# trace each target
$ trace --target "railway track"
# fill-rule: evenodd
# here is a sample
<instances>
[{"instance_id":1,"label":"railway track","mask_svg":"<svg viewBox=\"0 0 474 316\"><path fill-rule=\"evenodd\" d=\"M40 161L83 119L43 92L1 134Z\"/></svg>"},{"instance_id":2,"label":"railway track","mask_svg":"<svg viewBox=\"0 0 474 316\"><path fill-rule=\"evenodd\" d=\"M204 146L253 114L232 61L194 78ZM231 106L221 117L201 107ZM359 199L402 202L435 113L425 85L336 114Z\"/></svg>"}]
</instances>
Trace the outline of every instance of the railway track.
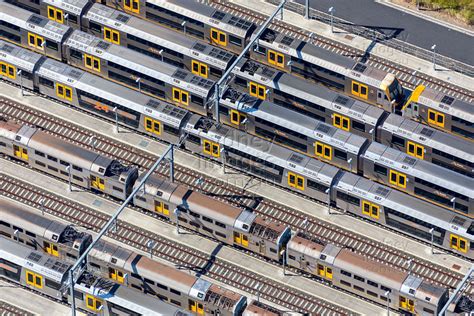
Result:
<instances>
[{"instance_id":1,"label":"railway track","mask_svg":"<svg viewBox=\"0 0 474 316\"><path fill-rule=\"evenodd\" d=\"M22 309L19 307L10 304L4 301L0 300L0 316L32 316L36 315L32 313Z\"/></svg>"},{"instance_id":2,"label":"railway track","mask_svg":"<svg viewBox=\"0 0 474 316\"><path fill-rule=\"evenodd\" d=\"M275 19L271 24L271 28L279 32L286 34L295 38L309 42L317 46L322 47L336 54L347 56L353 59L365 62L369 65L385 71L393 73L402 83L404 87L412 90L417 86L422 83L426 86L432 88L459 99L470 103L474 103L474 93L472 91L419 72L412 69L376 56L372 54L367 54L363 51L319 35L315 36L311 36L311 32L286 23L280 20ZM210 0L208 4L221 11L232 14L260 25L267 19L267 16L248 9L226 0ZM295 12L302 12L304 6L291 2L287 2L285 8ZM270 0L265 1L275 5L280 1Z\"/></svg>"},{"instance_id":3,"label":"railway track","mask_svg":"<svg viewBox=\"0 0 474 316\"><path fill-rule=\"evenodd\" d=\"M114 230L108 232L108 236L114 239L146 252L150 251L148 245L149 241L154 241L153 254L173 263L179 269L188 269L197 273L252 294L294 311L306 312L312 315L355 315L351 311L321 300L313 296L265 277L257 275L253 272L215 257L210 257L204 252L182 245L134 225L118 220ZM83 206L73 201L65 199L47 191L4 174L0 174L0 195L33 207L75 224L97 232L103 227L110 217L104 214ZM40 204L42 199L47 202Z\"/></svg>"},{"instance_id":4,"label":"railway track","mask_svg":"<svg viewBox=\"0 0 474 316\"><path fill-rule=\"evenodd\" d=\"M386 244L368 239L362 235L347 231L335 225L313 218L309 218L302 212L259 197L216 179L208 177L179 165L175 165L175 180L188 186L231 204L241 207L249 208L263 216L290 226L294 230L300 230L323 242L330 243L349 248L358 253L403 271L410 269L412 274L416 275L432 283L453 289L462 278L462 274L447 270L443 267L422 259L411 256L398 249ZM143 169L148 169L153 163L157 157L99 134L50 116L18 103L5 99L0 99L0 114L5 117L13 119L20 122L38 126L56 136L76 143L100 153L127 163L139 166ZM168 165L161 165L157 172L164 176L168 176ZM95 145L93 149L91 139L94 139ZM407 263L411 259L411 268ZM472 288L466 293L473 293ZM205 181L197 181L201 179Z\"/></svg>"}]
</instances>

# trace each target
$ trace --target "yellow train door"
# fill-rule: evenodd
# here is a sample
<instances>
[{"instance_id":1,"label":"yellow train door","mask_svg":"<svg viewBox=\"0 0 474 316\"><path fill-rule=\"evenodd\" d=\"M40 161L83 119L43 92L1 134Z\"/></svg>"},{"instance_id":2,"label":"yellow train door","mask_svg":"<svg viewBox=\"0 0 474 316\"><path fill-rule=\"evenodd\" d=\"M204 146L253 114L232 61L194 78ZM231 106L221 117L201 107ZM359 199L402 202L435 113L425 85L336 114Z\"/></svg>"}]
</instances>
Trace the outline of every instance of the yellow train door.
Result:
<instances>
[{"instance_id":1,"label":"yellow train door","mask_svg":"<svg viewBox=\"0 0 474 316\"><path fill-rule=\"evenodd\" d=\"M26 161L28 161L29 157L28 158L28 153L27 149L20 147L16 145L13 145L14 151L14 155L17 157Z\"/></svg>"},{"instance_id":2,"label":"yellow train door","mask_svg":"<svg viewBox=\"0 0 474 316\"><path fill-rule=\"evenodd\" d=\"M103 191L105 190L105 183L104 179L101 178L93 175L90 176L91 182L91 186L96 189Z\"/></svg>"}]
</instances>

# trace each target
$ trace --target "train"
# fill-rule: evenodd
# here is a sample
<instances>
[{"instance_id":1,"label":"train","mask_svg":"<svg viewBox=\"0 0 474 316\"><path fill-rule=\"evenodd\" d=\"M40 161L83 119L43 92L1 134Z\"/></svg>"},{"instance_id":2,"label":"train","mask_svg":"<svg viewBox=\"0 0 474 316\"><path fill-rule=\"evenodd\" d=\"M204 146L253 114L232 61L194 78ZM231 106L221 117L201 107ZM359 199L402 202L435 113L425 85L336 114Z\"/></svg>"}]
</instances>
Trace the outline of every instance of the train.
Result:
<instances>
[{"instance_id":1,"label":"train","mask_svg":"<svg viewBox=\"0 0 474 316\"><path fill-rule=\"evenodd\" d=\"M25 75L5 79L55 99L98 114L112 120L116 119L127 126L170 143L177 143L185 137L184 147L189 150L208 158L231 163L237 168L277 184L291 190L326 203L329 199L332 204L341 203L334 194L333 186L344 173L337 168L326 164L311 157L301 155L277 144L251 135L242 130L225 125L216 127L212 120L162 101L131 90L125 87L5 42L0 44L0 57L13 67L15 75L20 69ZM403 209L407 216L403 220L404 224L388 219L388 211L385 216L370 216L361 212L362 200L367 199L357 191L361 198L356 199L359 210L355 214L402 231L406 230L418 238L430 241L430 228L439 227L440 234L434 241L442 247L466 256L472 256L471 243L472 239L471 216L469 212L469 198L465 199L441 196L448 193L430 187L424 182L408 179L407 189L430 198L444 198L437 206L433 204L419 203L415 198L392 189L406 181L403 176L415 176L413 171L411 175L406 174L405 163L412 170L420 169L424 179L429 179L429 168L443 175L434 184L446 186L453 184L458 188L465 181L467 186L457 194L472 192L472 187L466 177L416 158L406 156L392 157L398 169L390 173L387 167L383 166L386 158L374 163L377 155L361 155L342 160L344 169L357 170L383 184L383 192L395 192L391 195L400 197L396 202L409 207ZM420 207L425 214L430 214L429 207L436 209L436 213L443 218L443 226L431 215L422 217L423 225L416 224L419 229L413 229L413 224L420 221ZM15 150L15 157L28 161L28 154L23 154L19 144ZM321 140L331 137L331 131L318 131ZM326 178L317 178L320 169L332 171ZM337 151L328 146L321 151L340 156ZM223 97L223 105L229 104L227 94L233 91L229 87ZM266 102L253 97L247 97L258 105ZM363 141L367 149L380 144ZM386 168L385 179L375 172ZM377 205L380 210L384 212L383 199ZM356 211L342 203L342 207L350 212ZM94 182L95 188L103 189L103 184ZM274 132L273 125L267 125L267 132ZM389 147L385 146L386 155L392 152ZM440 132L432 129L432 135L423 136L433 136ZM461 210L467 206L468 210L467 215ZM350 150L360 150L353 146L348 146ZM372 162L364 164L366 156ZM395 179L391 179L393 172L398 175ZM243 104L240 96L236 101ZM259 145L267 148L265 153ZM387 209L395 209L387 204ZM441 205L449 206L441 210ZM288 160L294 155L294 160ZM238 92L232 94L243 95Z\"/></svg>"},{"instance_id":2,"label":"train","mask_svg":"<svg viewBox=\"0 0 474 316\"><path fill-rule=\"evenodd\" d=\"M391 307L406 314L419 315L437 315L447 300L449 293L448 289L430 284L410 274L361 256L346 248L342 248L313 239L302 232L295 232L285 243L285 252L280 253L280 262L300 271L304 274L315 276L335 286L378 303L386 305L388 299ZM85 272L114 284L143 292L199 315L214 315L217 309L223 315L265 315L266 311L276 311L257 302L246 306L245 297L218 287L208 282L169 267L105 241L101 241L90 252ZM3 239L8 238L12 243L66 262L76 259L91 242L92 237L86 233L80 232L69 224L65 224L42 216L39 211L35 211L23 205L0 199L0 210L3 220L0 230ZM209 226L209 219L220 219L229 216L229 206L225 209L219 208L211 198L203 196L210 204L187 203L188 213L199 212L201 216L192 215L195 221L204 227ZM470 305L465 298L450 307L453 312ZM234 235L234 245L241 245L237 239L244 240L240 235L236 240ZM187 225L185 220L184 225L192 230L197 228L193 225ZM178 296L174 295L177 289L182 293ZM218 295L227 299L217 299ZM220 306L212 305L219 303L224 304ZM57 251L51 251L53 245ZM255 241L249 238L250 244ZM306 311L295 311L304 314ZM261 232L266 229L260 227Z\"/></svg>"},{"instance_id":3,"label":"train","mask_svg":"<svg viewBox=\"0 0 474 316\"><path fill-rule=\"evenodd\" d=\"M99 1L109 7L83 0L72 4L67 0L52 4L44 1L34 2L19 0L7 0L15 5L53 20L48 24L68 25L70 29L80 29L101 38L108 43L117 44L189 71L198 76L217 80L232 63L235 57L248 42L256 28L240 18L213 9L202 3L192 2L192 6L186 1L164 1L148 0L141 8L141 14L127 10L118 1ZM323 48L275 31L269 28L247 56L273 68L278 75L274 84L271 80L262 85L256 81L246 87L250 90L274 90L279 77L286 72L322 83L335 90L358 100L360 104L376 104L387 112L394 112L432 127L472 140L474 136L473 113L469 103L421 85L413 91L405 90L395 76L344 56L337 55ZM8 30L8 22L4 24L3 38L25 46L27 39L21 39L29 31L26 25L22 31L13 21ZM311 115L317 115L318 105L314 106L312 100L294 100L290 98L285 102L296 111L305 111ZM349 117L334 116L334 126L353 129L356 134L361 126L358 118L351 124ZM49 14L49 10L61 11L61 15L75 16L71 24L66 20L58 21ZM39 51L51 57L66 60L61 50L51 50L40 47ZM54 46L60 46L70 34L71 30L58 32ZM222 41L217 41L210 36L214 32L226 38ZM136 76L132 75L127 84L137 87ZM294 81L293 86L300 92L312 91L306 89L300 91L300 81ZM187 30L186 34L170 32L169 28L180 31ZM195 41L189 36L200 34ZM14 9L4 11L11 11L10 15L15 15ZM223 18L216 20L214 14ZM71 12L71 7L76 7L75 12ZM36 15L35 21L42 18ZM283 80L282 84L292 82ZM143 18L157 23L147 22ZM333 107L337 111L339 104ZM23 19L27 17L22 11ZM351 111L345 113L353 116Z\"/></svg>"}]
</instances>

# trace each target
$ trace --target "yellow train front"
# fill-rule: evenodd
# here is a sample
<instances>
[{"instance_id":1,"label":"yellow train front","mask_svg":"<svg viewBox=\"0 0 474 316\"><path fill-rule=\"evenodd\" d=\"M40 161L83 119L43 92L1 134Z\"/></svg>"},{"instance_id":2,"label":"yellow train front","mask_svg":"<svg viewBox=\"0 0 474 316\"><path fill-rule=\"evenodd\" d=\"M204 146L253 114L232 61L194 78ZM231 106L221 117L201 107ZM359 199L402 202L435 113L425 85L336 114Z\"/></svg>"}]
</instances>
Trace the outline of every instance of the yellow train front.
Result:
<instances>
[{"instance_id":1,"label":"yellow train front","mask_svg":"<svg viewBox=\"0 0 474 316\"><path fill-rule=\"evenodd\" d=\"M272 260L282 261L282 252L291 234L290 229L278 223L269 221L252 212L232 206L185 187L156 176L151 176L146 182L143 189L134 197L134 204L167 219L173 223L189 229L231 245L252 251ZM136 185L140 182L142 175L137 180Z\"/></svg>"}]
</instances>

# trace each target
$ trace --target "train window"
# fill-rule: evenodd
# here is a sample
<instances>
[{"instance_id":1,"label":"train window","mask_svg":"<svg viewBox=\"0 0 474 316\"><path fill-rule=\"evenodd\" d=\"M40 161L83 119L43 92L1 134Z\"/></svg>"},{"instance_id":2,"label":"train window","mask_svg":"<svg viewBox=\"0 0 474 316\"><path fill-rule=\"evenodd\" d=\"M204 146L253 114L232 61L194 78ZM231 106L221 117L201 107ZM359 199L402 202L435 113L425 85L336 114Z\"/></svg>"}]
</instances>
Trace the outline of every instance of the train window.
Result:
<instances>
[{"instance_id":1,"label":"train window","mask_svg":"<svg viewBox=\"0 0 474 316\"><path fill-rule=\"evenodd\" d=\"M139 0L125 0L124 2L124 6L125 10L130 11L130 12L139 14L140 13L139 6Z\"/></svg>"},{"instance_id":2,"label":"train window","mask_svg":"<svg viewBox=\"0 0 474 316\"><path fill-rule=\"evenodd\" d=\"M237 37L229 34L229 42L237 46L241 47L242 45L242 40Z\"/></svg>"},{"instance_id":3,"label":"train window","mask_svg":"<svg viewBox=\"0 0 474 316\"><path fill-rule=\"evenodd\" d=\"M453 234L450 234L450 247L453 249L461 251L465 253L467 252L467 244L468 246L467 240L463 238Z\"/></svg>"},{"instance_id":4,"label":"train window","mask_svg":"<svg viewBox=\"0 0 474 316\"><path fill-rule=\"evenodd\" d=\"M239 125L243 123L246 118L246 115L237 111L238 110L230 110L230 120L232 124Z\"/></svg>"},{"instance_id":5,"label":"train window","mask_svg":"<svg viewBox=\"0 0 474 316\"><path fill-rule=\"evenodd\" d=\"M347 131L349 131L350 123L350 119L344 116L334 113L333 116L333 124L334 126L344 130Z\"/></svg>"},{"instance_id":6,"label":"train window","mask_svg":"<svg viewBox=\"0 0 474 316\"><path fill-rule=\"evenodd\" d=\"M40 84L47 87L52 88L54 88L54 82L48 79L41 77L39 79Z\"/></svg>"},{"instance_id":7,"label":"train window","mask_svg":"<svg viewBox=\"0 0 474 316\"><path fill-rule=\"evenodd\" d=\"M16 78L16 67L13 66L3 62L0 62L0 75L1 75L14 79Z\"/></svg>"},{"instance_id":8,"label":"train window","mask_svg":"<svg viewBox=\"0 0 474 316\"><path fill-rule=\"evenodd\" d=\"M220 157L220 148L219 150L220 145L216 143L206 140L204 140L203 143L203 152L207 154L215 157L218 158Z\"/></svg>"},{"instance_id":9,"label":"train window","mask_svg":"<svg viewBox=\"0 0 474 316\"><path fill-rule=\"evenodd\" d=\"M227 237L226 235L221 233L217 231L216 230L215 235L220 237L224 239L228 238Z\"/></svg>"},{"instance_id":10,"label":"train window","mask_svg":"<svg viewBox=\"0 0 474 316\"><path fill-rule=\"evenodd\" d=\"M181 296L181 292L178 291L171 288L170 289L169 288L170 292L178 296Z\"/></svg>"},{"instance_id":11,"label":"train window","mask_svg":"<svg viewBox=\"0 0 474 316\"><path fill-rule=\"evenodd\" d=\"M346 276L350 277L353 275L351 273L344 270L340 270L341 274L345 275Z\"/></svg>"},{"instance_id":12,"label":"train window","mask_svg":"<svg viewBox=\"0 0 474 316\"><path fill-rule=\"evenodd\" d=\"M152 119L148 117L145 117L144 120L144 126L146 131L159 135L161 134L161 122Z\"/></svg>"},{"instance_id":13,"label":"train window","mask_svg":"<svg viewBox=\"0 0 474 316\"><path fill-rule=\"evenodd\" d=\"M401 188L406 188L406 175L402 173L392 170L390 170L389 180L390 184L397 186Z\"/></svg>"},{"instance_id":14,"label":"train window","mask_svg":"<svg viewBox=\"0 0 474 316\"><path fill-rule=\"evenodd\" d=\"M111 29L107 27L104 27L104 40L115 44L120 45L120 35L118 31Z\"/></svg>"},{"instance_id":15,"label":"train window","mask_svg":"<svg viewBox=\"0 0 474 316\"><path fill-rule=\"evenodd\" d=\"M372 286L378 288L378 284L375 282L368 280L367 279L367 283Z\"/></svg>"},{"instance_id":16,"label":"train window","mask_svg":"<svg viewBox=\"0 0 474 316\"><path fill-rule=\"evenodd\" d=\"M64 21L63 16L63 11L54 7L50 6L49 5L47 10L48 14L48 17L49 19L57 22L63 24Z\"/></svg>"},{"instance_id":17,"label":"train window","mask_svg":"<svg viewBox=\"0 0 474 316\"><path fill-rule=\"evenodd\" d=\"M304 177L297 175L291 172L288 172L288 185L291 187L293 187L300 190L304 190Z\"/></svg>"},{"instance_id":18,"label":"train window","mask_svg":"<svg viewBox=\"0 0 474 316\"><path fill-rule=\"evenodd\" d=\"M395 135L392 135L392 138L391 143L398 146L405 147L405 140L402 138Z\"/></svg>"},{"instance_id":19,"label":"train window","mask_svg":"<svg viewBox=\"0 0 474 316\"><path fill-rule=\"evenodd\" d=\"M354 81L352 81L352 94L361 98L366 99L368 98L368 86Z\"/></svg>"},{"instance_id":20,"label":"train window","mask_svg":"<svg viewBox=\"0 0 474 316\"><path fill-rule=\"evenodd\" d=\"M44 162L38 161L36 159L35 163L39 166L44 167L42 168L46 167L46 164L42 163Z\"/></svg>"},{"instance_id":21,"label":"train window","mask_svg":"<svg viewBox=\"0 0 474 316\"><path fill-rule=\"evenodd\" d=\"M366 291L361 287L356 285L355 286L354 284L353 288L359 291L364 292Z\"/></svg>"},{"instance_id":22,"label":"train window","mask_svg":"<svg viewBox=\"0 0 474 316\"><path fill-rule=\"evenodd\" d=\"M423 310L423 311L427 313L435 315L434 314L436 313L432 310L424 307Z\"/></svg>"},{"instance_id":23,"label":"train window","mask_svg":"<svg viewBox=\"0 0 474 316\"><path fill-rule=\"evenodd\" d=\"M322 158L329 160L333 159L332 158L332 147L328 145L318 142L316 142L315 145L315 155Z\"/></svg>"},{"instance_id":24,"label":"train window","mask_svg":"<svg viewBox=\"0 0 474 316\"><path fill-rule=\"evenodd\" d=\"M119 192L123 192L123 189L115 186L111 187L114 188L112 189Z\"/></svg>"},{"instance_id":25,"label":"train window","mask_svg":"<svg viewBox=\"0 0 474 316\"><path fill-rule=\"evenodd\" d=\"M343 280L340 280L340 283L345 286L350 287L352 287L351 283L348 282Z\"/></svg>"},{"instance_id":26,"label":"train window","mask_svg":"<svg viewBox=\"0 0 474 316\"><path fill-rule=\"evenodd\" d=\"M296 257L292 255L287 256L290 258L288 259L295 260L296 260Z\"/></svg>"},{"instance_id":27,"label":"train window","mask_svg":"<svg viewBox=\"0 0 474 316\"><path fill-rule=\"evenodd\" d=\"M202 219L207 222L212 223L213 223L213 220L211 218L204 216L202 216Z\"/></svg>"},{"instance_id":28,"label":"train window","mask_svg":"<svg viewBox=\"0 0 474 316\"><path fill-rule=\"evenodd\" d=\"M352 127L356 130L363 131L364 133L365 129L365 124L355 121L352 121Z\"/></svg>"},{"instance_id":29,"label":"train window","mask_svg":"<svg viewBox=\"0 0 474 316\"><path fill-rule=\"evenodd\" d=\"M192 59L191 67L192 73L195 74L204 78L208 78L208 67L205 63L201 63L197 61L193 60Z\"/></svg>"},{"instance_id":30,"label":"train window","mask_svg":"<svg viewBox=\"0 0 474 316\"><path fill-rule=\"evenodd\" d=\"M252 82L250 82L249 87L249 94L262 100L265 100L266 98L266 91L265 86Z\"/></svg>"},{"instance_id":31,"label":"train window","mask_svg":"<svg viewBox=\"0 0 474 316\"><path fill-rule=\"evenodd\" d=\"M215 220L215 225L225 229L226 227L226 225L220 222L216 221Z\"/></svg>"},{"instance_id":32,"label":"train window","mask_svg":"<svg viewBox=\"0 0 474 316\"><path fill-rule=\"evenodd\" d=\"M374 164L374 171L377 173L381 174L385 176L387 175L387 168L386 168L382 166L380 166L376 164Z\"/></svg>"},{"instance_id":33,"label":"train window","mask_svg":"<svg viewBox=\"0 0 474 316\"><path fill-rule=\"evenodd\" d=\"M2 147L6 147L6 143L5 142L1 142L0 140L0 146Z\"/></svg>"},{"instance_id":34,"label":"train window","mask_svg":"<svg viewBox=\"0 0 474 316\"><path fill-rule=\"evenodd\" d=\"M40 50L44 50L44 38L35 34L31 33L28 32L28 45L32 47Z\"/></svg>"},{"instance_id":35,"label":"train window","mask_svg":"<svg viewBox=\"0 0 474 316\"><path fill-rule=\"evenodd\" d=\"M84 54L84 64L87 69L90 69L95 71L100 72L100 59L87 54Z\"/></svg>"},{"instance_id":36,"label":"train window","mask_svg":"<svg viewBox=\"0 0 474 316\"><path fill-rule=\"evenodd\" d=\"M59 283L52 281L48 279L45 279L45 286L56 290L59 290L61 286Z\"/></svg>"},{"instance_id":37,"label":"train window","mask_svg":"<svg viewBox=\"0 0 474 316\"><path fill-rule=\"evenodd\" d=\"M178 301L171 299L170 298L170 302L175 305L180 306L181 306L181 303Z\"/></svg>"},{"instance_id":38,"label":"train window","mask_svg":"<svg viewBox=\"0 0 474 316\"><path fill-rule=\"evenodd\" d=\"M0 225L5 226L10 228L12 226L10 224L4 221L0 221Z\"/></svg>"},{"instance_id":39,"label":"train window","mask_svg":"<svg viewBox=\"0 0 474 316\"><path fill-rule=\"evenodd\" d=\"M285 67L284 62L284 55L280 53L278 53L272 50L268 50L268 61L269 63L278 67L283 68Z\"/></svg>"},{"instance_id":40,"label":"train window","mask_svg":"<svg viewBox=\"0 0 474 316\"><path fill-rule=\"evenodd\" d=\"M113 268L109 268L109 278L114 280L121 284L125 283L124 282L124 274L123 272Z\"/></svg>"},{"instance_id":41,"label":"train window","mask_svg":"<svg viewBox=\"0 0 474 316\"><path fill-rule=\"evenodd\" d=\"M445 116L445 115L437 111L430 109L428 109L428 123L439 127L444 128Z\"/></svg>"},{"instance_id":42,"label":"train window","mask_svg":"<svg viewBox=\"0 0 474 316\"><path fill-rule=\"evenodd\" d=\"M189 105L189 93L183 90L176 88L173 87L172 90L172 97L173 101L175 101L186 106Z\"/></svg>"},{"instance_id":43,"label":"train window","mask_svg":"<svg viewBox=\"0 0 474 316\"><path fill-rule=\"evenodd\" d=\"M27 284L37 288L40 289L44 288L43 287L43 277L40 275L27 270L25 270L26 272L26 282Z\"/></svg>"},{"instance_id":44,"label":"train window","mask_svg":"<svg viewBox=\"0 0 474 316\"><path fill-rule=\"evenodd\" d=\"M318 275L322 277L327 279L332 280L333 276L332 268L327 267L321 264L319 264L317 265L318 269Z\"/></svg>"},{"instance_id":45,"label":"train window","mask_svg":"<svg viewBox=\"0 0 474 316\"><path fill-rule=\"evenodd\" d=\"M211 27L210 32L211 43L217 44L225 47L226 45L227 47L227 37L225 33Z\"/></svg>"},{"instance_id":46,"label":"train window","mask_svg":"<svg viewBox=\"0 0 474 316\"><path fill-rule=\"evenodd\" d=\"M64 85L62 84L56 83L56 95L61 98L64 99L71 101L72 101L72 88Z\"/></svg>"},{"instance_id":47,"label":"train window","mask_svg":"<svg viewBox=\"0 0 474 316\"><path fill-rule=\"evenodd\" d=\"M95 311L100 310L100 308L102 305L102 301L96 298L91 295L87 294L86 297L86 306L90 309Z\"/></svg>"},{"instance_id":48,"label":"train window","mask_svg":"<svg viewBox=\"0 0 474 316\"><path fill-rule=\"evenodd\" d=\"M77 171L81 172L84 170L82 168L75 165L73 165L73 169Z\"/></svg>"},{"instance_id":49,"label":"train window","mask_svg":"<svg viewBox=\"0 0 474 316\"><path fill-rule=\"evenodd\" d=\"M407 152L410 155L420 159L424 159L424 146L416 144L410 141L408 141Z\"/></svg>"},{"instance_id":50,"label":"train window","mask_svg":"<svg viewBox=\"0 0 474 316\"><path fill-rule=\"evenodd\" d=\"M211 234L213 233L213 230L205 226L203 226L202 229L207 232Z\"/></svg>"},{"instance_id":51,"label":"train window","mask_svg":"<svg viewBox=\"0 0 474 316\"><path fill-rule=\"evenodd\" d=\"M373 296L374 297L378 297L378 294L375 293L368 290L367 291L366 293L369 295Z\"/></svg>"},{"instance_id":52,"label":"train window","mask_svg":"<svg viewBox=\"0 0 474 316\"><path fill-rule=\"evenodd\" d=\"M354 279L360 281L361 282L365 282L365 279L357 275L354 275Z\"/></svg>"}]
</instances>

